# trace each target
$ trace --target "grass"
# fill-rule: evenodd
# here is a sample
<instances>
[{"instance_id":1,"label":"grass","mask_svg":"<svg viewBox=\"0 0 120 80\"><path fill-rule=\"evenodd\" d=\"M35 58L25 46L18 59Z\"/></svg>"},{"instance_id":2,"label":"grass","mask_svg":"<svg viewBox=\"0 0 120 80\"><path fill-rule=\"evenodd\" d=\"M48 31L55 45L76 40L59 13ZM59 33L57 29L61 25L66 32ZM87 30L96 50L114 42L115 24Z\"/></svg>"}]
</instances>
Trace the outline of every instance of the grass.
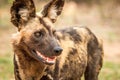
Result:
<instances>
[{"instance_id":1,"label":"grass","mask_svg":"<svg viewBox=\"0 0 120 80\"><path fill-rule=\"evenodd\" d=\"M6 55L4 56L0 56L0 80L13 80L13 66L12 57L10 55Z\"/></svg>"},{"instance_id":2,"label":"grass","mask_svg":"<svg viewBox=\"0 0 120 80\"><path fill-rule=\"evenodd\" d=\"M120 80L120 64L118 63L108 62L106 61L103 66L102 70L99 76L99 80Z\"/></svg>"}]
</instances>

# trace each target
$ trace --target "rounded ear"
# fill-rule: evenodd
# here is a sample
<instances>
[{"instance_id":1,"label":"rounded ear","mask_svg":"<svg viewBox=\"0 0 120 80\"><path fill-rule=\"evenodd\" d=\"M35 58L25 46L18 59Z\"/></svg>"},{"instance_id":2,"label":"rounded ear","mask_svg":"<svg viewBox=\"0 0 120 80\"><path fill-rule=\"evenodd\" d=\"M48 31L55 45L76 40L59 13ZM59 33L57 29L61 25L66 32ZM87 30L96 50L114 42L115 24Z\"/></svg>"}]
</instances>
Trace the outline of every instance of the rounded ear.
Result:
<instances>
[{"instance_id":1,"label":"rounded ear","mask_svg":"<svg viewBox=\"0 0 120 80\"><path fill-rule=\"evenodd\" d=\"M50 18L50 20L54 23L59 15L60 15L63 9L64 4L65 0L53 0L51 1L43 7L42 12L41 10L42 17L46 17Z\"/></svg>"},{"instance_id":2,"label":"rounded ear","mask_svg":"<svg viewBox=\"0 0 120 80\"><path fill-rule=\"evenodd\" d=\"M13 3L12 7L11 8L11 21L16 27L20 28L21 25L23 25L29 20L34 17L35 17L36 12L35 14L35 8L34 4L32 0L15 0Z\"/></svg>"}]
</instances>

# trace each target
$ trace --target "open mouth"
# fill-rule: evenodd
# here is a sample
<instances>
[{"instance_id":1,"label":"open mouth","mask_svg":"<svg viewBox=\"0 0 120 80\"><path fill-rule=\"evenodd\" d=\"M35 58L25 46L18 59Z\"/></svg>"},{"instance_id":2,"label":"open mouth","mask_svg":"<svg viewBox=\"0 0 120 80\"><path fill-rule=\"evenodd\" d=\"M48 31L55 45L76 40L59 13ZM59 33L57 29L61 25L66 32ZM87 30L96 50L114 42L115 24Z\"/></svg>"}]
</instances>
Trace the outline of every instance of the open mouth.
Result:
<instances>
[{"instance_id":1,"label":"open mouth","mask_svg":"<svg viewBox=\"0 0 120 80\"><path fill-rule=\"evenodd\" d=\"M48 57L44 55L38 51L32 50L32 52L37 60L41 61L46 64L51 65L55 63L56 57L57 56L52 56Z\"/></svg>"}]
</instances>

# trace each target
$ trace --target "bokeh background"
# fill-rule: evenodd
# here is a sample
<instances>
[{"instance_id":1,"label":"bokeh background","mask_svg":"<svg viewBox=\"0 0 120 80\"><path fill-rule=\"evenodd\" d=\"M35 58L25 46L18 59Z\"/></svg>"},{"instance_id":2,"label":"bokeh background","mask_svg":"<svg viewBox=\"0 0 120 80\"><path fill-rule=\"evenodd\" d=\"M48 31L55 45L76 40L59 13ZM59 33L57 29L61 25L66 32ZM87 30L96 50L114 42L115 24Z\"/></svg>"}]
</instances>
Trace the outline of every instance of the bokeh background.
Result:
<instances>
[{"instance_id":1,"label":"bokeh background","mask_svg":"<svg viewBox=\"0 0 120 80\"><path fill-rule=\"evenodd\" d=\"M62 15L60 16L58 20L55 24L56 28L62 27L77 26L86 26L90 28L96 35L103 39L104 49L104 62L103 67L99 76L99 80L120 80L120 0L66 0L66 1ZM13 54L11 42L11 37L14 32L15 34L17 30L18 29L14 27L10 21L10 7L12 4L13 0L0 0L0 80L14 80L13 61ZM39 11L45 3L46 3L50 0L34 0L37 7L37 11Z\"/></svg>"}]
</instances>

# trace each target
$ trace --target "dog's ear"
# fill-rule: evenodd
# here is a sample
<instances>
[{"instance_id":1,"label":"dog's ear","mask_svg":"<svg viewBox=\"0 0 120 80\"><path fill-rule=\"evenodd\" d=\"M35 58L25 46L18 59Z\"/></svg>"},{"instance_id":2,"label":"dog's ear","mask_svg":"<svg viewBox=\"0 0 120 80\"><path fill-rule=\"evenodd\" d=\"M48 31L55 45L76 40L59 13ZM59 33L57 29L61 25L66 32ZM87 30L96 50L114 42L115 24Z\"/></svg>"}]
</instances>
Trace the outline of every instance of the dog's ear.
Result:
<instances>
[{"instance_id":1,"label":"dog's ear","mask_svg":"<svg viewBox=\"0 0 120 80\"><path fill-rule=\"evenodd\" d=\"M34 17L35 17L36 12L35 14L35 8L34 4L32 0L15 0L13 3L12 7L11 8L11 22L17 27L19 28L17 29L22 28L19 26L23 25L29 21L27 20L29 20Z\"/></svg>"},{"instance_id":2,"label":"dog's ear","mask_svg":"<svg viewBox=\"0 0 120 80\"><path fill-rule=\"evenodd\" d=\"M54 23L59 15L61 14L64 4L65 1L63 0L53 0L51 1L47 4L45 5L41 12L42 16L43 17L47 17Z\"/></svg>"}]
</instances>

